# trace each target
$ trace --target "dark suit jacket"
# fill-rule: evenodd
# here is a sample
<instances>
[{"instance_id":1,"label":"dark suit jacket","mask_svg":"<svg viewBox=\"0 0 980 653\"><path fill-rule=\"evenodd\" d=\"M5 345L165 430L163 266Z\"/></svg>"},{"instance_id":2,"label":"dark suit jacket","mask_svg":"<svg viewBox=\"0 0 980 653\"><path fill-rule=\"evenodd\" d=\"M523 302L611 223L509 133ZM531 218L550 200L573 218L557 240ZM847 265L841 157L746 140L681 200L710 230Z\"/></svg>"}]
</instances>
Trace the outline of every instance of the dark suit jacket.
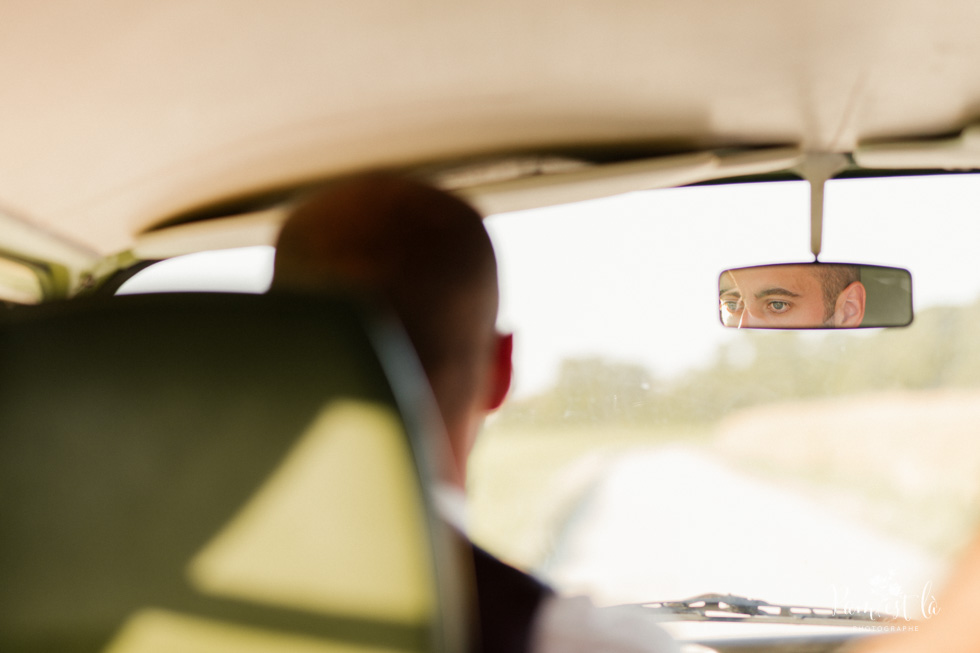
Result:
<instances>
[{"instance_id":1,"label":"dark suit jacket","mask_svg":"<svg viewBox=\"0 0 980 653\"><path fill-rule=\"evenodd\" d=\"M544 599L554 594L553 590L533 577L501 561L476 545L471 545L473 550L479 621L479 629L482 653L530 653L530 641L531 631L538 608Z\"/></svg>"}]
</instances>

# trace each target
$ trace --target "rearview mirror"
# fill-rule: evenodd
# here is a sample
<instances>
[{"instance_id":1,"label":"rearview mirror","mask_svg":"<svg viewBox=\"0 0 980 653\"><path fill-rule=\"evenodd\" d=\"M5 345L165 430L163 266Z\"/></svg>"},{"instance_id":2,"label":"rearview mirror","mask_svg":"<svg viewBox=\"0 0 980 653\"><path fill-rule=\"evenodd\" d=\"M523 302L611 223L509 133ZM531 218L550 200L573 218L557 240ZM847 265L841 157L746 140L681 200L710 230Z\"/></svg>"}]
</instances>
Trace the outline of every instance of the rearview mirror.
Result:
<instances>
[{"instance_id":1,"label":"rearview mirror","mask_svg":"<svg viewBox=\"0 0 980 653\"><path fill-rule=\"evenodd\" d=\"M720 318L723 326L736 328L803 329L892 327L909 325L912 321L911 276L906 269L855 264L827 263L803 263L758 266L725 270L719 277Z\"/></svg>"}]
</instances>

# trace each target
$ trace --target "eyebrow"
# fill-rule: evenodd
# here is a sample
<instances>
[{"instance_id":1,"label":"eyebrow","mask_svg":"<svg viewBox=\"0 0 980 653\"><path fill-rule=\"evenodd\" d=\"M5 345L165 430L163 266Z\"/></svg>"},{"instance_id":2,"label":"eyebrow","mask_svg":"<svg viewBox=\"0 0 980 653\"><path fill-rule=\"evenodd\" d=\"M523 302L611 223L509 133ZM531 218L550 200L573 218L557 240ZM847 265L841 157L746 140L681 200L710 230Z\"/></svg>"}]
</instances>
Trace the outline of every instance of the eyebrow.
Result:
<instances>
[{"instance_id":1,"label":"eyebrow","mask_svg":"<svg viewBox=\"0 0 980 653\"><path fill-rule=\"evenodd\" d=\"M755 294L755 299L760 299L766 297L775 296L798 297L802 296L799 294L780 287L774 287L772 288L768 288Z\"/></svg>"},{"instance_id":2,"label":"eyebrow","mask_svg":"<svg viewBox=\"0 0 980 653\"><path fill-rule=\"evenodd\" d=\"M737 298L741 298L741 294L737 287L733 287L721 289L719 293L719 298L729 295Z\"/></svg>"}]
</instances>

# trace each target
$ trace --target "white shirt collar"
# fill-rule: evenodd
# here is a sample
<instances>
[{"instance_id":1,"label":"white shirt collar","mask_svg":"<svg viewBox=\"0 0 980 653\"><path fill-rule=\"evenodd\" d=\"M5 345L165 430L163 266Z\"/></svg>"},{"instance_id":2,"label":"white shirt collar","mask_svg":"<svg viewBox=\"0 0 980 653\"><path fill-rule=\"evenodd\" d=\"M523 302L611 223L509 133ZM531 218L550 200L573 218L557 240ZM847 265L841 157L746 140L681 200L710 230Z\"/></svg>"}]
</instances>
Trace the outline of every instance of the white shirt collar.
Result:
<instances>
[{"instance_id":1,"label":"white shirt collar","mask_svg":"<svg viewBox=\"0 0 980 653\"><path fill-rule=\"evenodd\" d=\"M467 508L465 494L456 486L443 482L437 482L432 489L432 496L436 511L448 523L464 534L467 532Z\"/></svg>"}]
</instances>

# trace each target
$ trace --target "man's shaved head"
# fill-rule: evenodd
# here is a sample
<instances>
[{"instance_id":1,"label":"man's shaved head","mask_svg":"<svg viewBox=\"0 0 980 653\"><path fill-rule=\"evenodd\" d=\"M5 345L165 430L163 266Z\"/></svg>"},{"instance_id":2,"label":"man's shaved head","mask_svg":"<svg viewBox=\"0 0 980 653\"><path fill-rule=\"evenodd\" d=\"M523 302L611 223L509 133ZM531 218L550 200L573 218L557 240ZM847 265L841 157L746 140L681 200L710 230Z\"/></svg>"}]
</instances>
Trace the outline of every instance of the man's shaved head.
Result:
<instances>
[{"instance_id":1,"label":"man's shaved head","mask_svg":"<svg viewBox=\"0 0 980 653\"><path fill-rule=\"evenodd\" d=\"M496 265L492 246L479 213L455 196L414 181L386 174L374 173L331 184L297 208L284 224L277 245L272 291L314 292L347 287L377 295L388 302L400 318L426 372L450 432L457 412L483 391L481 385L497 335L495 329L498 300Z\"/></svg>"}]
</instances>

